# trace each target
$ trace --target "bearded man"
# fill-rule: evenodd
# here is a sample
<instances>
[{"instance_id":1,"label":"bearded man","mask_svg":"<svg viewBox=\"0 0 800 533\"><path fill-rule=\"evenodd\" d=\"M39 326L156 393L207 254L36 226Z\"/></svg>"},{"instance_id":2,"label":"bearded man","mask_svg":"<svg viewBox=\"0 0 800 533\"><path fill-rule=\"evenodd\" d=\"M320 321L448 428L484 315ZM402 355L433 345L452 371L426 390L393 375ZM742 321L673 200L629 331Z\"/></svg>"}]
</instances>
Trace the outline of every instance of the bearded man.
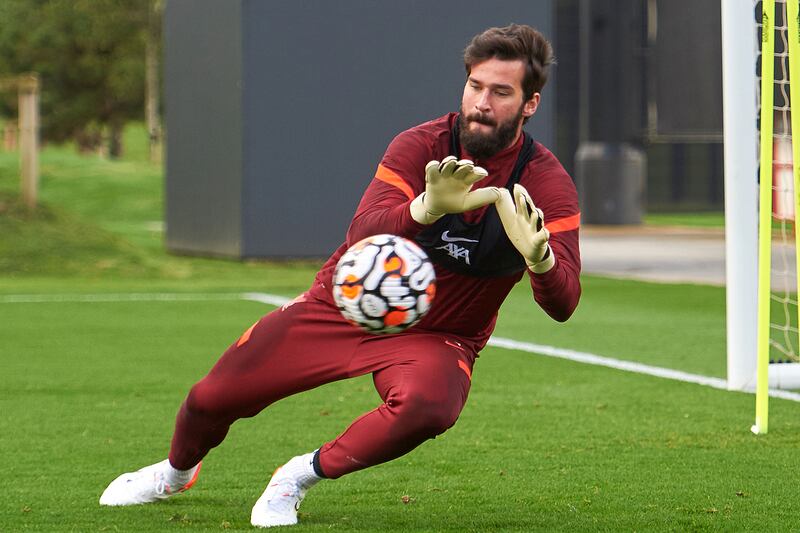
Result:
<instances>
[{"instance_id":1,"label":"bearded man","mask_svg":"<svg viewBox=\"0 0 800 533\"><path fill-rule=\"evenodd\" d=\"M187 490L196 480L202 458L225 438L232 422L255 415L279 399L337 380L370 373L382 401L375 409L361 416L335 438L279 467L252 509L250 522L259 527L296 524L299 505L312 485L400 457L454 425L467 399L476 359L492 333L501 304L516 283L527 276L535 302L557 322L571 317L580 298L579 211L574 184L553 154L523 131L523 125L536 113L553 59L552 46L539 32L529 26L513 24L503 28L491 28L474 37L463 54L467 75L459 113L450 113L400 133L388 147L358 207L343 243L322 267L308 291L256 322L225 352L206 377L193 386L179 411L167 460L118 477L102 494L100 504L118 506L155 502ZM351 325L342 317L332 298L332 275L339 258L353 243L375 234L395 234L418 242L436 265L437 296L429 312L417 325L399 334L374 336Z\"/></svg>"}]
</instances>

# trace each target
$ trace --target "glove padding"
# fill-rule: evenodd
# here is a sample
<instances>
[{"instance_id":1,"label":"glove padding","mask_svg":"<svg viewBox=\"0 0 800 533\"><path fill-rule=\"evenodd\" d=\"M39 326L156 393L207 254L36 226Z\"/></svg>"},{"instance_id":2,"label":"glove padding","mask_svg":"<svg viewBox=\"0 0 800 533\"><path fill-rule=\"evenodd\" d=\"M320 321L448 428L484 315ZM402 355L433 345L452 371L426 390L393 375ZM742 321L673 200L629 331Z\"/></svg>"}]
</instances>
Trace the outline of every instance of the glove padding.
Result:
<instances>
[{"instance_id":1,"label":"glove padding","mask_svg":"<svg viewBox=\"0 0 800 533\"><path fill-rule=\"evenodd\" d=\"M506 188L497 188L499 198L495 205L504 228L509 239L525 260L529 268L536 273L543 273L549 271L556 262L548 243L549 237L549 232L544 225L544 217L542 211L535 206L527 190L521 184L514 184L513 196Z\"/></svg>"},{"instance_id":2,"label":"glove padding","mask_svg":"<svg viewBox=\"0 0 800 533\"><path fill-rule=\"evenodd\" d=\"M410 211L413 219L421 224L431 224L446 214L460 213L479 208L497 201L498 197L497 189L493 187L470 190L474 184L488 175L485 169L474 165L471 160L458 160L453 156L449 156L440 161L432 160L425 166L425 177L426 185L425 192L413 200L410 206Z\"/></svg>"}]
</instances>

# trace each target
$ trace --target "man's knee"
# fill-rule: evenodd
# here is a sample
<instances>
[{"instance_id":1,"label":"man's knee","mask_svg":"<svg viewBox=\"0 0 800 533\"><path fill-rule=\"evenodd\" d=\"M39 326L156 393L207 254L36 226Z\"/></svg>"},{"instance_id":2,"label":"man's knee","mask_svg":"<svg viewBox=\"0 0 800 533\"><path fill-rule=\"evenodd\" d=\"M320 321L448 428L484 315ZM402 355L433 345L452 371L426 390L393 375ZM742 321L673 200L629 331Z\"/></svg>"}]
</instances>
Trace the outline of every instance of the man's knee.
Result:
<instances>
[{"instance_id":1,"label":"man's knee","mask_svg":"<svg viewBox=\"0 0 800 533\"><path fill-rule=\"evenodd\" d=\"M430 438L443 433L455 424L462 407L461 403L440 394L416 391L408 391L395 398L390 398L387 404L396 412L399 422L412 433L418 433Z\"/></svg>"},{"instance_id":2,"label":"man's knee","mask_svg":"<svg viewBox=\"0 0 800 533\"><path fill-rule=\"evenodd\" d=\"M254 399L245 388L232 386L228 383L213 379L207 376L192 387L183 405L183 409L189 414L231 423L235 420L254 416L273 402L261 397Z\"/></svg>"},{"instance_id":3,"label":"man's knee","mask_svg":"<svg viewBox=\"0 0 800 533\"><path fill-rule=\"evenodd\" d=\"M225 405L225 395L221 393L220 389L208 380L204 379L194 385L191 389L184 403L184 408L192 415L208 418L229 417L230 407Z\"/></svg>"}]
</instances>

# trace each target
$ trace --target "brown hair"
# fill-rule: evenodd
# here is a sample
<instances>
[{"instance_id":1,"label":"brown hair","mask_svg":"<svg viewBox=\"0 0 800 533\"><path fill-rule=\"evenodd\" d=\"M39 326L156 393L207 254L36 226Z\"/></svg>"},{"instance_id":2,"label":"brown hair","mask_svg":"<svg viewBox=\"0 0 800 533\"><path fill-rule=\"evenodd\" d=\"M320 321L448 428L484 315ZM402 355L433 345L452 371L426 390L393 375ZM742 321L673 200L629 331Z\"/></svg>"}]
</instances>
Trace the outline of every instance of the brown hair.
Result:
<instances>
[{"instance_id":1,"label":"brown hair","mask_svg":"<svg viewBox=\"0 0 800 533\"><path fill-rule=\"evenodd\" d=\"M464 61L467 74L469 75L473 66L486 60L493 58L504 60L522 60L526 65L526 72L523 78L522 86L525 99L531 99L534 93L541 91L547 81L549 66L555 62L552 46L548 40L537 30L527 25L512 24L502 28L492 27L475 36L464 51Z\"/></svg>"}]
</instances>

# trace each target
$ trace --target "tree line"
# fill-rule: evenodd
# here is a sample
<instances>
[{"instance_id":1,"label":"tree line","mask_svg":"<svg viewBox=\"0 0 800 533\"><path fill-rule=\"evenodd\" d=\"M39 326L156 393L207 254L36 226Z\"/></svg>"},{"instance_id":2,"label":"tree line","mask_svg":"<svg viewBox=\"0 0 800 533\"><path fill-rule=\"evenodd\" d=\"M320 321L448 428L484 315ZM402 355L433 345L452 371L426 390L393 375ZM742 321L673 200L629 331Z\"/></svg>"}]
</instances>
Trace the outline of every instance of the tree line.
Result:
<instances>
[{"instance_id":1,"label":"tree line","mask_svg":"<svg viewBox=\"0 0 800 533\"><path fill-rule=\"evenodd\" d=\"M152 143L159 143L160 132L158 107L160 87L158 72L161 46L161 26L162 0L1 0L0 8L0 78L7 78L29 72L37 73L41 81L41 138L46 142L75 141L81 150L93 151L105 146L111 157L120 156L122 149L122 130L129 121L147 119ZM5 91L0 94L0 115L16 116L16 93Z\"/></svg>"}]
</instances>

